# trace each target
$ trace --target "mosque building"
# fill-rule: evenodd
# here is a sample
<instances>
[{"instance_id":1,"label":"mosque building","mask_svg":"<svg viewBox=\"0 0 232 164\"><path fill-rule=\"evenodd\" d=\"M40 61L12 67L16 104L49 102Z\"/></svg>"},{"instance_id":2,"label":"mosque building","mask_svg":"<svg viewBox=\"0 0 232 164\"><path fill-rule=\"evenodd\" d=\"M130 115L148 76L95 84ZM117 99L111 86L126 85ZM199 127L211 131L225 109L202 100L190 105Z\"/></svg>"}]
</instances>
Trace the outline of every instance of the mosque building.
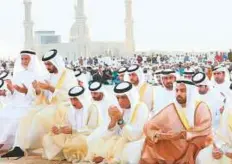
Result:
<instances>
[{"instance_id":1,"label":"mosque building","mask_svg":"<svg viewBox=\"0 0 232 164\"><path fill-rule=\"evenodd\" d=\"M65 58L67 57L70 60L76 60L80 57L85 57L102 55L115 56L124 56L133 55L135 48L133 29L132 3L132 0L125 0L125 40L120 42L110 41L103 42L101 41L91 41L91 37L89 36L89 32L87 23L87 17L85 16L84 5L84 0L76 0L75 9L75 19L73 24L70 30L69 42L65 43L60 42L60 36L56 35L54 31L37 31L34 36L33 26L33 22L31 14L32 0L24 0L25 12L24 28L25 40L24 47L27 49L34 49L39 55L43 55L46 52L51 49L57 49L61 55ZM41 37L44 40L46 41L41 41Z\"/></svg>"}]
</instances>

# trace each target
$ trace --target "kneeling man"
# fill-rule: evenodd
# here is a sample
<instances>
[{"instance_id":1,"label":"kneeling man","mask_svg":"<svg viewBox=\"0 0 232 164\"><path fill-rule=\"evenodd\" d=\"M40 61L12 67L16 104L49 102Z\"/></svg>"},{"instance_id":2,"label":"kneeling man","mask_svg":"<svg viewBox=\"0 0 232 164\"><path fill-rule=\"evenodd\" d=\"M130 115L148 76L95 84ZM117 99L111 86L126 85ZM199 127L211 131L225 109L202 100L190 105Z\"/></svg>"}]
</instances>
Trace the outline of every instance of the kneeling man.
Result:
<instances>
[{"instance_id":1,"label":"kneeling man","mask_svg":"<svg viewBox=\"0 0 232 164\"><path fill-rule=\"evenodd\" d=\"M62 121L58 124L53 126L50 133L44 136L43 141L44 157L50 160L60 160L65 159L69 161L78 160L82 160L86 156L87 152L87 140L86 142L87 137L98 125L98 119L97 121L98 112L95 108L91 108L89 99L90 98L84 88L79 86L77 86L70 89L69 92L70 99L72 106L65 115L61 116Z\"/></svg>"}]
</instances>

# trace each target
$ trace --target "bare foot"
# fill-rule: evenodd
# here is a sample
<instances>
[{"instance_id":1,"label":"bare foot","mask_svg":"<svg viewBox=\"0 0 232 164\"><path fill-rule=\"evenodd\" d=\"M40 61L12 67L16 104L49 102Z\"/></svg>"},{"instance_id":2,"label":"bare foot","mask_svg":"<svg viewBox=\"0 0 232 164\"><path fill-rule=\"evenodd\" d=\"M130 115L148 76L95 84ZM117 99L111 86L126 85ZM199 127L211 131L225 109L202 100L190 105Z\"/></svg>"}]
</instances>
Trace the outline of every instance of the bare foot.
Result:
<instances>
[{"instance_id":1,"label":"bare foot","mask_svg":"<svg viewBox=\"0 0 232 164\"><path fill-rule=\"evenodd\" d=\"M98 163L102 162L104 159L103 157L97 156L99 157L94 157L93 162Z\"/></svg>"}]
</instances>

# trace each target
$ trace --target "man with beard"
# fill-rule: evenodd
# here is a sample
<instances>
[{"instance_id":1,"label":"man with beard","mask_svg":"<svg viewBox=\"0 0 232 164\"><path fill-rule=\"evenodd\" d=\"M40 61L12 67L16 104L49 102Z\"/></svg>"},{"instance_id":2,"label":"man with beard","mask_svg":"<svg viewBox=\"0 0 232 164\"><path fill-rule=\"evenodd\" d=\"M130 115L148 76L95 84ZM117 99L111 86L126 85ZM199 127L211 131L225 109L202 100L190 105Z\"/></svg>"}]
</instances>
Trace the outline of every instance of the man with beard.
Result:
<instances>
[{"instance_id":1,"label":"man with beard","mask_svg":"<svg viewBox=\"0 0 232 164\"><path fill-rule=\"evenodd\" d=\"M158 86L162 85L161 78L162 70L156 70L153 77L154 81L153 84L154 86Z\"/></svg>"},{"instance_id":2,"label":"man with beard","mask_svg":"<svg viewBox=\"0 0 232 164\"><path fill-rule=\"evenodd\" d=\"M76 85L75 77L72 71L68 71L65 67L64 61L60 55L59 55L57 50L51 50L45 54L42 59L49 73L48 77L40 77L40 79L36 80L32 83L34 94L36 96L36 100L31 108L30 112L20 121L18 131L17 129L14 145L14 149L1 157L24 157L26 149L33 149L42 148L42 140L44 135L49 132L49 131L56 120L55 119L56 112L59 108L65 111L70 105L69 98L67 94L70 88Z\"/></svg>"},{"instance_id":3,"label":"man with beard","mask_svg":"<svg viewBox=\"0 0 232 164\"><path fill-rule=\"evenodd\" d=\"M172 102L175 97L175 93L173 85L176 80L176 75L174 70L168 69L166 69L161 72L161 80L162 86L157 86L154 88L153 97L154 106L152 112L151 110L150 118L168 105Z\"/></svg>"},{"instance_id":4,"label":"man with beard","mask_svg":"<svg viewBox=\"0 0 232 164\"><path fill-rule=\"evenodd\" d=\"M220 118L220 123L218 127L213 129L213 143L207 147L200 151L197 157L196 164L231 164L232 160L232 130L231 132L232 124L232 118L231 97L226 101L225 105L225 109ZM218 97L214 96L212 101L216 101L215 104L217 101L215 100L219 98Z\"/></svg>"},{"instance_id":5,"label":"man with beard","mask_svg":"<svg viewBox=\"0 0 232 164\"><path fill-rule=\"evenodd\" d=\"M200 73L196 73L193 77L192 80L196 85L198 89L199 97L202 101L206 102L210 109L211 109L212 119L212 123L213 129L215 129L216 130L219 125L220 121L221 113L223 111L225 103L225 101L224 103L225 97L220 94L221 93L210 85L210 83L206 74L199 72Z\"/></svg>"},{"instance_id":6,"label":"man with beard","mask_svg":"<svg viewBox=\"0 0 232 164\"><path fill-rule=\"evenodd\" d=\"M108 114L108 110L110 106L116 104L116 98L112 97L110 93L109 95L107 91L101 83L96 81L89 85L89 90L91 93L91 97L92 99L90 107L92 108L96 108L98 112L98 115L96 116L98 121L98 125L99 127L95 130L93 132L88 138L88 146L90 150L91 148L94 143L102 134L102 133L105 129L104 130L105 125L109 124L110 120L110 118Z\"/></svg>"},{"instance_id":7,"label":"man with beard","mask_svg":"<svg viewBox=\"0 0 232 164\"><path fill-rule=\"evenodd\" d=\"M74 72L77 82L77 85L80 86L85 87L83 88L88 88L88 82L86 74L82 73L84 72L79 69L75 69Z\"/></svg>"},{"instance_id":8,"label":"man with beard","mask_svg":"<svg viewBox=\"0 0 232 164\"><path fill-rule=\"evenodd\" d=\"M94 148L91 150L93 155L89 157L93 162L98 163L102 162L104 159L106 163L113 163L111 164L120 163L138 163L137 156L140 154L139 149L140 151L142 146L141 142L137 143L136 141L140 140L143 135L142 131L144 125L147 120L149 111L144 103L139 101L139 96L137 91L130 82L122 82L115 86L114 91L117 98L119 106L114 105L110 107L108 111L110 117L110 121L107 125L101 136L101 138L94 143ZM132 151L135 154L131 154Z\"/></svg>"},{"instance_id":9,"label":"man with beard","mask_svg":"<svg viewBox=\"0 0 232 164\"><path fill-rule=\"evenodd\" d=\"M187 68L185 69L183 74L185 79L187 79L191 80L193 75L195 74L194 70L191 68L187 69L189 68Z\"/></svg>"},{"instance_id":10,"label":"man with beard","mask_svg":"<svg viewBox=\"0 0 232 164\"><path fill-rule=\"evenodd\" d=\"M3 144L12 146L14 141L16 132L18 128L19 121L30 111L28 109L30 108L35 99L35 98L32 92L32 88L31 83L36 79L38 75L42 74L44 73L40 70L41 66L38 62L38 59L35 52L27 50L23 50L18 57L15 62L14 71L13 76L11 80L9 79L5 81L7 86L9 99L6 105L0 112L0 130L1 128L0 137L0 148Z\"/></svg>"},{"instance_id":11,"label":"man with beard","mask_svg":"<svg viewBox=\"0 0 232 164\"><path fill-rule=\"evenodd\" d=\"M129 80L138 91L140 96L140 101L144 102L147 106L150 111L152 110L153 106L153 96L152 98L153 92L153 87L149 84L146 81L145 83L144 75L141 69L138 65L131 65L127 70L127 71L129 75Z\"/></svg>"},{"instance_id":12,"label":"man with beard","mask_svg":"<svg viewBox=\"0 0 232 164\"><path fill-rule=\"evenodd\" d=\"M125 67L121 67L118 71L118 75L120 83L121 82L122 82L127 78L124 76L128 75L126 74L127 72L127 68Z\"/></svg>"},{"instance_id":13,"label":"man with beard","mask_svg":"<svg viewBox=\"0 0 232 164\"><path fill-rule=\"evenodd\" d=\"M87 152L87 138L91 133L98 125L98 117L97 119L98 112L96 108L91 108L90 100L90 96L86 90L83 87L77 86L69 90L70 101L72 105L65 114L61 116L62 120L60 120L54 124L51 130L48 134L43 137L43 141L44 157L50 160L61 160L66 159L67 161L82 160L86 156Z\"/></svg>"},{"instance_id":14,"label":"man with beard","mask_svg":"<svg viewBox=\"0 0 232 164\"><path fill-rule=\"evenodd\" d=\"M183 79L176 81L176 98L173 103L172 103L154 116L153 115L153 119L146 123L144 127L144 133L146 137L141 157L140 164L152 164L156 163L173 164L183 164L185 163L194 164L196 156L200 150L204 148L208 143L209 137L211 134L211 117L210 110L204 102L199 102L197 97L196 88L192 82L188 80Z\"/></svg>"},{"instance_id":15,"label":"man with beard","mask_svg":"<svg viewBox=\"0 0 232 164\"><path fill-rule=\"evenodd\" d=\"M223 96L225 96L226 99L230 97L232 93L230 89L229 89L231 81L230 83L230 76L227 68L223 66L218 66L213 69L213 87L219 91Z\"/></svg>"}]
</instances>

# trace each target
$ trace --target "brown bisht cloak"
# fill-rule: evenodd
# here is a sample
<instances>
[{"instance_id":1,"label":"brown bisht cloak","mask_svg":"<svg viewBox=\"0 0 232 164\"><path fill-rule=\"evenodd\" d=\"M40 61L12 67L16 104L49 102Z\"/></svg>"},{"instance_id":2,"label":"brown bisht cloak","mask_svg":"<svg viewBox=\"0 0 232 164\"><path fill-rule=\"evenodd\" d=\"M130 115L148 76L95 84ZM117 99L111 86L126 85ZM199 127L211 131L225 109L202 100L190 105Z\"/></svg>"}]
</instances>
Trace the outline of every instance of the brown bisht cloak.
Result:
<instances>
[{"instance_id":1,"label":"brown bisht cloak","mask_svg":"<svg viewBox=\"0 0 232 164\"><path fill-rule=\"evenodd\" d=\"M144 145L141 156L140 164L175 164L177 160L181 159L186 153L188 149L189 143L193 144L197 147L197 151L192 153L192 158L195 160L197 153L203 148L209 144L211 136L211 115L210 111L208 107L205 103L199 102L196 106L194 118L194 127L190 127L187 119L184 114L177 109L174 103L170 104L162 110L149 121L144 127L144 133L146 137ZM148 135L151 130L155 130L160 131L166 136L164 140L159 140L156 142L150 139ZM187 138L180 138L178 134L184 131L187 133Z\"/></svg>"}]
</instances>

